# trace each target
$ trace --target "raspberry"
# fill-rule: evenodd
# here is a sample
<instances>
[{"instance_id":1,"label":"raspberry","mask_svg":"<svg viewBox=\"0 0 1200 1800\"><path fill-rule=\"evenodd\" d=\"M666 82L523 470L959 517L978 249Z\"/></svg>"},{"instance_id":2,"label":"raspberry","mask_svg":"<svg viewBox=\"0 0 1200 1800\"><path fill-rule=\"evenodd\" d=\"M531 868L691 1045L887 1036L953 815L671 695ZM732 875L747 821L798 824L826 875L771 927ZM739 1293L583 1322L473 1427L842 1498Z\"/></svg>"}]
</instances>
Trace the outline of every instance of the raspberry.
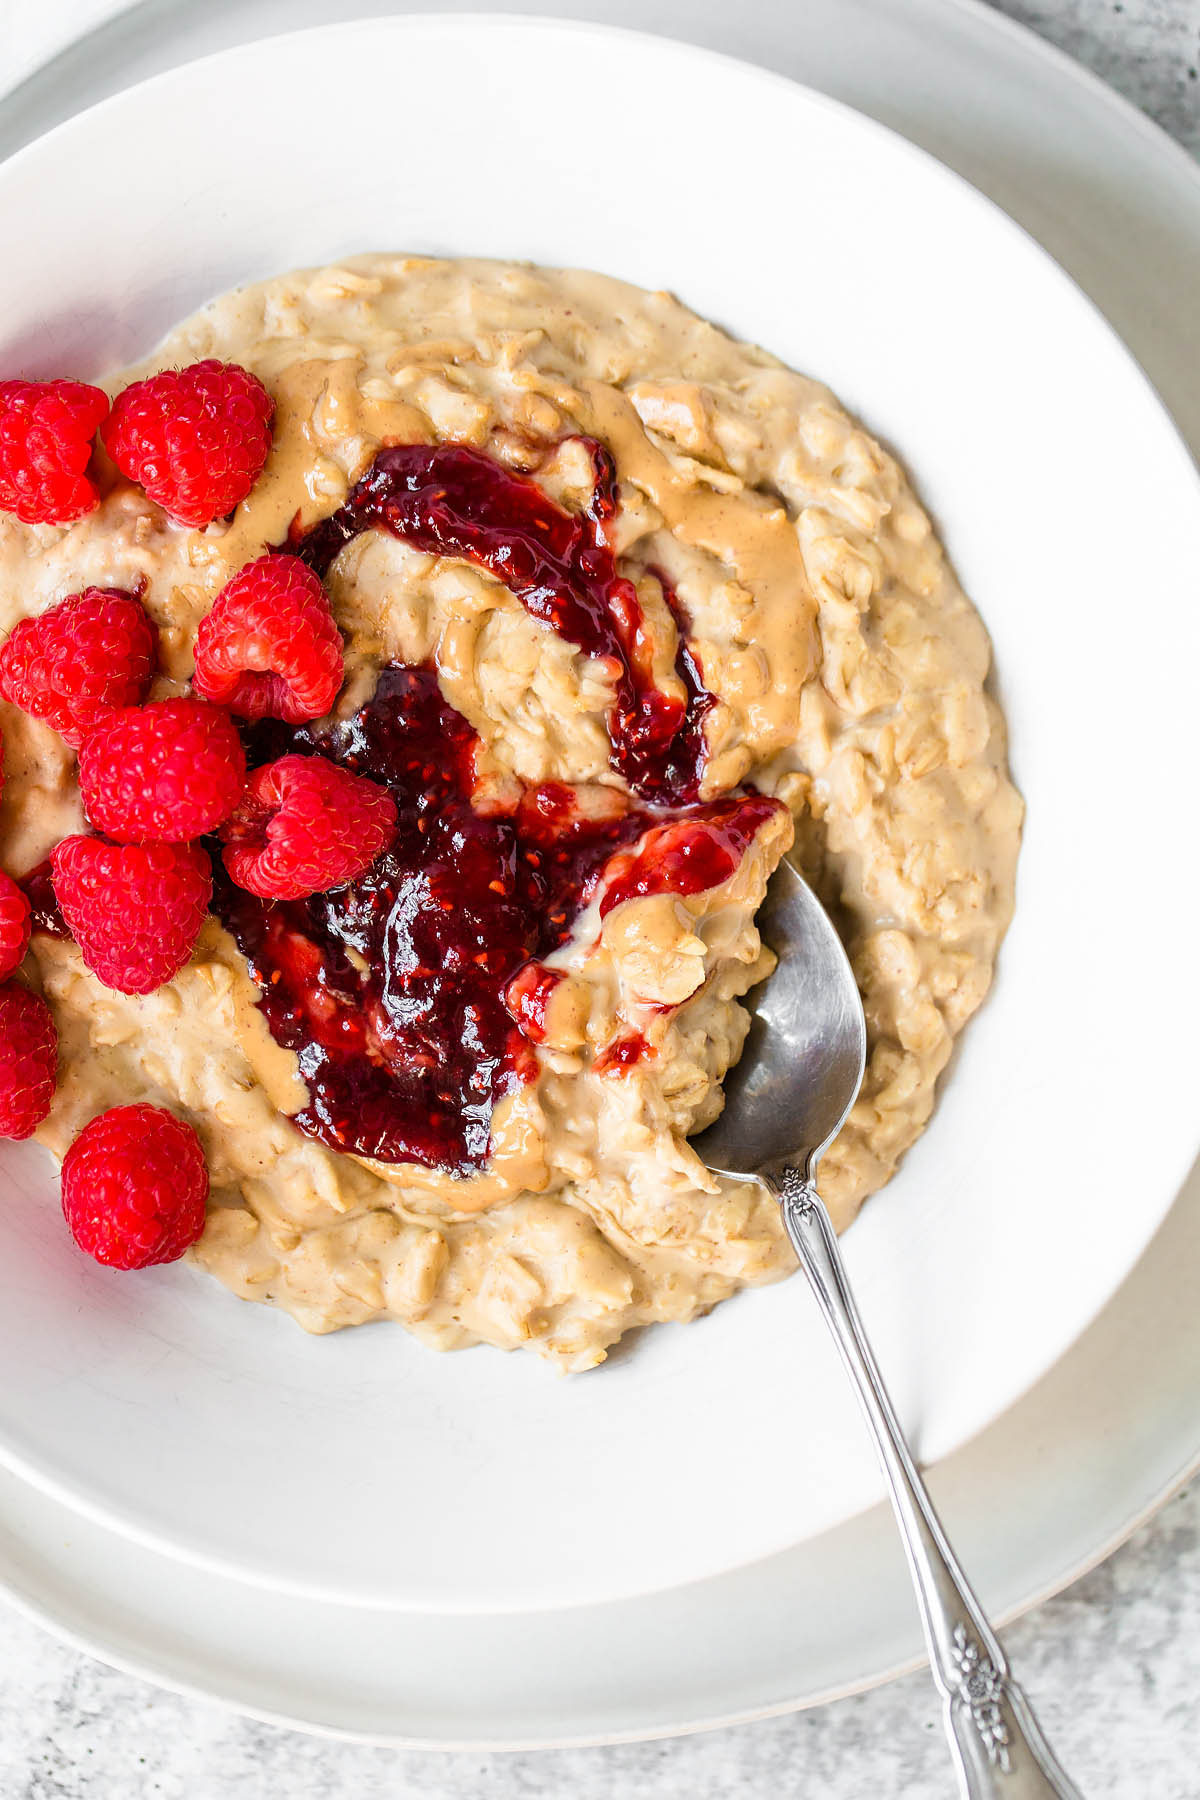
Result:
<instances>
[{"instance_id":1,"label":"raspberry","mask_svg":"<svg viewBox=\"0 0 1200 1800\"><path fill-rule=\"evenodd\" d=\"M14 880L6 873L0 872L0 980L5 980L18 967L25 954L30 939L31 906L25 894Z\"/></svg>"},{"instance_id":2,"label":"raspberry","mask_svg":"<svg viewBox=\"0 0 1200 1800\"><path fill-rule=\"evenodd\" d=\"M122 590L93 588L69 597L37 617L20 621L0 648L0 696L50 725L77 749L92 726L118 708L139 702L149 687L156 660L156 631L137 598Z\"/></svg>"},{"instance_id":3,"label":"raspberry","mask_svg":"<svg viewBox=\"0 0 1200 1800\"><path fill-rule=\"evenodd\" d=\"M275 551L246 566L223 588L198 630L195 648L195 689L206 697L251 720L270 715L295 724L322 716L331 707L343 680L343 646L320 578L299 558Z\"/></svg>"},{"instance_id":4,"label":"raspberry","mask_svg":"<svg viewBox=\"0 0 1200 1800\"><path fill-rule=\"evenodd\" d=\"M92 1119L68 1150L62 1165L62 1208L75 1243L101 1264L124 1271L177 1261L203 1232L209 1183L204 1154L194 1129L161 1107L141 1104L112 1108Z\"/></svg>"},{"instance_id":5,"label":"raspberry","mask_svg":"<svg viewBox=\"0 0 1200 1800\"><path fill-rule=\"evenodd\" d=\"M27 1139L49 1111L55 1087L58 1041L55 1025L47 1004L38 996L18 983L10 982L0 988L0 1136L15 1139Z\"/></svg>"},{"instance_id":6,"label":"raspberry","mask_svg":"<svg viewBox=\"0 0 1200 1800\"><path fill-rule=\"evenodd\" d=\"M260 381L243 367L208 359L178 370L167 370L131 385L118 395L101 433L105 447L118 467L182 525L199 528L229 513L249 494L264 465L270 449L274 403Z\"/></svg>"},{"instance_id":7,"label":"raspberry","mask_svg":"<svg viewBox=\"0 0 1200 1800\"><path fill-rule=\"evenodd\" d=\"M106 986L128 994L147 994L170 980L188 961L211 898L211 870L206 853L198 846L180 844L112 845L94 837L78 835L63 839L51 853L52 884L65 922L78 945L85 963Z\"/></svg>"},{"instance_id":8,"label":"raspberry","mask_svg":"<svg viewBox=\"0 0 1200 1800\"><path fill-rule=\"evenodd\" d=\"M98 488L86 475L95 431L109 412L108 395L94 386L67 380L44 382L9 380L0 382L0 507L27 523L67 524L92 510L99 502Z\"/></svg>"},{"instance_id":9,"label":"raspberry","mask_svg":"<svg viewBox=\"0 0 1200 1800\"><path fill-rule=\"evenodd\" d=\"M396 808L389 794L377 784L321 757L289 754L253 772L239 808L221 829L226 867L235 882L260 898L297 899L342 885L362 874L389 844L396 830Z\"/></svg>"},{"instance_id":10,"label":"raspberry","mask_svg":"<svg viewBox=\"0 0 1200 1800\"><path fill-rule=\"evenodd\" d=\"M245 753L229 713L193 699L178 699L121 709L92 730L80 753L79 772L82 795L92 825L121 843L143 843L150 840L188 841L215 829L233 810L245 786Z\"/></svg>"}]
</instances>

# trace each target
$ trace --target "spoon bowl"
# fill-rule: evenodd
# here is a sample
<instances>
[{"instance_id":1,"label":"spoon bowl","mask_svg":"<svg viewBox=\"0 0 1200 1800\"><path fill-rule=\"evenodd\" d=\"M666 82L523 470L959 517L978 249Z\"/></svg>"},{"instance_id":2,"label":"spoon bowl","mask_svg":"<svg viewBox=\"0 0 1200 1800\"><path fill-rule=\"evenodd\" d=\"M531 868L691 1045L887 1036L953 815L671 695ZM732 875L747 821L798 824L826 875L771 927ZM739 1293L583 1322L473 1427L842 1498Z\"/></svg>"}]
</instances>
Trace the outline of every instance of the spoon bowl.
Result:
<instances>
[{"instance_id":1,"label":"spoon bowl","mask_svg":"<svg viewBox=\"0 0 1200 1800\"><path fill-rule=\"evenodd\" d=\"M713 1171L734 1177L774 1173L793 1165L808 1173L838 1133L857 1096L866 1064L866 1027L861 1000L846 952L824 908L794 867L785 860L774 873L757 921L763 940L775 951L779 964L761 992L741 1058L725 1077L725 1107L716 1121L692 1141L692 1146Z\"/></svg>"}]
</instances>

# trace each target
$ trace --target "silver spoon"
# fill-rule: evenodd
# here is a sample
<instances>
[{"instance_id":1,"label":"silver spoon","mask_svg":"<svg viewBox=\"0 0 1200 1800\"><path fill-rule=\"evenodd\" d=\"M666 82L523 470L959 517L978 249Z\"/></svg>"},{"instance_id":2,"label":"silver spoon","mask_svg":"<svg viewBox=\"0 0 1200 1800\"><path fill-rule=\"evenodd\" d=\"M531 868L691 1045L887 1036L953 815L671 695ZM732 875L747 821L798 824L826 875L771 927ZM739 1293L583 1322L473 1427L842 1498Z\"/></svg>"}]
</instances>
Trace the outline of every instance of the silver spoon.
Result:
<instances>
[{"instance_id":1,"label":"silver spoon","mask_svg":"<svg viewBox=\"0 0 1200 1800\"><path fill-rule=\"evenodd\" d=\"M758 922L764 940L777 953L780 964L762 991L742 1058L725 1080L725 1108L716 1122L693 1140L693 1148L716 1173L737 1179L759 1178L780 1200L785 1228L833 1335L870 1427L903 1539L963 1800L1081 1800L1044 1738L1025 1694L1011 1678L1002 1648L953 1554L895 1415L857 1312L833 1228L815 1185L818 1161L840 1130L857 1095L865 1067L866 1035L862 1004L847 956L822 906L791 865L784 863L773 877Z\"/></svg>"}]
</instances>

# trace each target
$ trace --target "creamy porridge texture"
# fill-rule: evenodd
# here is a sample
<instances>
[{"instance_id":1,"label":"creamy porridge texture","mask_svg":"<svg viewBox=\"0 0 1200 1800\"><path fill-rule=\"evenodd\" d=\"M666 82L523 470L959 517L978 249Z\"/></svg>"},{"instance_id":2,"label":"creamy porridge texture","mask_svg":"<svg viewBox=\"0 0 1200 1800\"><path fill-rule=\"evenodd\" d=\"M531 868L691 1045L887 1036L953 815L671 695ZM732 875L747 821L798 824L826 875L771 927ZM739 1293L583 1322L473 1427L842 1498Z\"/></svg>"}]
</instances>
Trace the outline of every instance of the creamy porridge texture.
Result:
<instances>
[{"instance_id":1,"label":"creamy porridge texture","mask_svg":"<svg viewBox=\"0 0 1200 1800\"><path fill-rule=\"evenodd\" d=\"M189 531L111 472L100 509L67 529L0 521L0 630L90 584L138 589L161 634L157 698L188 690L196 629L220 589L245 563L334 515L386 445L460 445L533 482L567 515L590 516L641 606L637 667L654 689L683 705L698 682L713 700L695 709L699 792L650 792L618 742L628 699L612 662L587 655L477 559L443 556L377 529L328 545L326 582L346 645L346 686L316 744L343 742L401 666L437 673L421 702L452 709L475 735L472 807L505 815L567 783L590 830L684 798L715 807L744 785L785 804L750 809L709 885L638 882L638 834L630 825L581 913L539 953L545 980L524 1079L499 1089L479 1143L452 1167L338 1151L291 1122L311 1118L316 1099L239 946L251 940L221 891L189 966L158 992L137 998L101 986L69 940L35 933L32 959L61 1033L60 1090L40 1136L58 1155L101 1108L142 1099L170 1107L201 1133L212 1181L209 1223L192 1256L240 1295L284 1307L315 1332L391 1315L430 1345L530 1346L569 1369L589 1368L632 1325L690 1318L745 1284L777 1278L794 1263L767 1193L712 1178L685 1141L719 1111L721 1077L740 1051L748 1021L738 999L771 968L753 921L772 868L790 848L843 930L866 1004L871 1050L862 1096L823 1166L823 1192L842 1227L927 1123L953 1038L983 999L1010 911L1022 807L1006 774L1003 723L984 687L990 647L900 469L821 386L699 320L673 299L590 274L374 255L273 280L218 300L174 333L134 375L210 356L244 364L276 400L274 445L262 478L228 523ZM2 866L23 875L82 820L74 754L50 729L3 703L6 784L0 818ZM594 440L611 456L613 508L600 515Z\"/></svg>"}]
</instances>

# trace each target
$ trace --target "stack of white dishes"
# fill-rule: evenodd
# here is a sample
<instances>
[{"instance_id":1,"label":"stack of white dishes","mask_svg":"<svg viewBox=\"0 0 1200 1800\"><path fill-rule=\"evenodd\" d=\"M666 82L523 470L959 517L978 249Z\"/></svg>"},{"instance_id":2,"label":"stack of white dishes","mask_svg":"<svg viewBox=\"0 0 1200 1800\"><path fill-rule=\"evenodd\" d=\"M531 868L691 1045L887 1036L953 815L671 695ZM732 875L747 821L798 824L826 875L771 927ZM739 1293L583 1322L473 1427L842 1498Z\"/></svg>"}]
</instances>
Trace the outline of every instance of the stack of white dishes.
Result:
<instances>
[{"instance_id":1,"label":"stack of white dishes","mask_svg":"<svg viewBox=\"0 0 1200 1800\"><path fill-rule=\"evenodd\" d=\"M91 375L134 358L210 295L249 279L367 249L417 249L596 267L680 298L828 383L905 461L990 632L1028 822L1013 925L991 999L967 1032L929 1132L844 1240L861 1308L963 1559L998 1616L1027 1605L1102 1554L1195 1465L1200 1328L1185 1277L1200 1240L1194 1133L1196 976L1175 939L1197 876L1190 787L1198 614L1184 578L1200 538L1200 483L1184 443L1130 352L1081 290L1004 212L903 138L811 89L698 49L589 26L446 16L371 20L230 49L107 99L0 165L0 230L24 251L0 268L5 373ZM918 1629L881 1485L833 1353L802 1283L746 1293L695 1325L644 1334L597 1373L561 1381L533 1359L480 1351L440 1358L386 1327L315 1340L183 1267L123 1278L84 1263L62 1230L49 1160L35 1146L1 1146L0 1353L19 1376L0 1395L0 1577L19 1604L108 1659L277 1719L386 1741L467 1745L596 1741L762 1714L871 1684L916 1658ZM1096 85L974 8L826 2L806 44L813 77L837 93L864 79L856 34L871 24L893 120L984 168L1012 211L1056 244L1135 343L1185 428L1200 434L1200 376L1188 361L1186 269L1200 270L1200 174ZM1053 168L1022 193L1017 150L1042 93L1056 94L1097 168L1121 164L1112 190L1053 190ZM1112 209L1138 180L1157 204L1139 208L1145 253L1111 251ZM177 33L139 47L147 65L205 49L195 8ZM8 130L27 131L43 86L9 100ZM54 92L87 99L87 73L70 52ZM275 30L280 8L246 4L240 34Z\"/></svg>"}]
</instances>

